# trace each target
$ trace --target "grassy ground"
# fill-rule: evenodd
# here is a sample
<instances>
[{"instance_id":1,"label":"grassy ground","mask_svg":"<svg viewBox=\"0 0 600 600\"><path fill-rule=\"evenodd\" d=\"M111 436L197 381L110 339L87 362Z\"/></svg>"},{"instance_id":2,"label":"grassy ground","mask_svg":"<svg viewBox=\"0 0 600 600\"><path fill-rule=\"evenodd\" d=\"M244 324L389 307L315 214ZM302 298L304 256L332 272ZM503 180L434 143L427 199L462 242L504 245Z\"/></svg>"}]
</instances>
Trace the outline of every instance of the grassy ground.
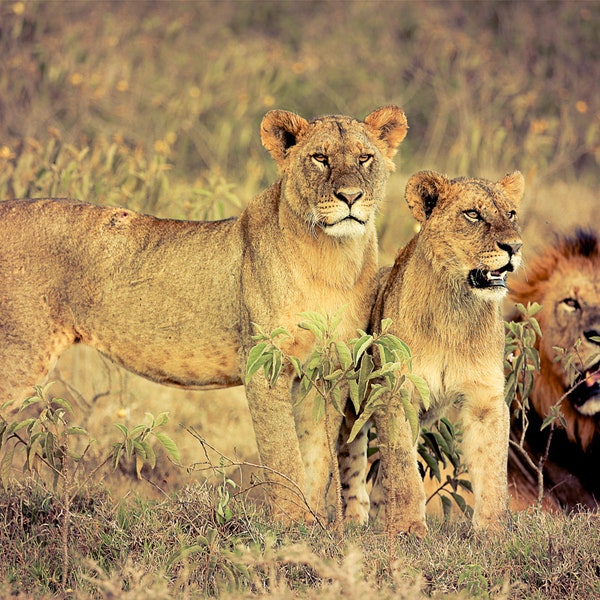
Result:
<instances>
[{"instance_id":1,"label":"grassy ground","mask_svg":"<svg viewBox=\"0 0 600 600\"><path fill-rule=\"evenodd\" d=\"M526 246L531 254L553 231L596 222L600 147L600 5L595 2L279 2L87 2L0 1L0 197L71 196L177 218L218 218L237 214L250 198L276 177L275 166L259 143L260 118L271 108L287 108L308 117L344 112L361 118L378 106L392 102L405 108L411 130L400 150L378 226L384 263L411 234L413 223L403 205L404 183L418 169L495 178L518 167L526 176L527 193L522 215ZM219 491L193 487L206 473L174 467L160 451L156 470L143 473L153 482L138 481L131 472L102 473L111 495L90 486L73 522L69 581L81 598L94 594L142 596L150 588L156 598L216 594L238 596L261 592L283 598L289 585L306 597L378 593L381 598L458 593L465 597L577 598L599 588L595 552L598 546L596 516L570 518L533 514L514 515L514 527L499 540L475 540L465 524L432 524L432 535L424 543L401 539L393 547L372 532L349 532L347 542L331 541L323 532L285 533L273 529L259 512L220 526L211 515ZM115 440L115 422L128 426L141 422L145 412L171 412L168 432L177 442L186 466L198 461L199 442L178 425L193 427L224 453L253 461L256 453L243 391L185 392L157 386L122 371L83 348L64 356L52 378L69 382L56 387L77 405L75 420L97 438L90 457L101 457ZM5 593L50 595L60 589L61 565L52 563L61 510L14 471L18 483L0 501L8 507L0 534L4 555L0 568ZM186 546L201 546L187 558L167 566L174 553ZM234 576L213 574L231 563ZM203 523L189 524L195 512Z\"/></svg>"}]
</instances>

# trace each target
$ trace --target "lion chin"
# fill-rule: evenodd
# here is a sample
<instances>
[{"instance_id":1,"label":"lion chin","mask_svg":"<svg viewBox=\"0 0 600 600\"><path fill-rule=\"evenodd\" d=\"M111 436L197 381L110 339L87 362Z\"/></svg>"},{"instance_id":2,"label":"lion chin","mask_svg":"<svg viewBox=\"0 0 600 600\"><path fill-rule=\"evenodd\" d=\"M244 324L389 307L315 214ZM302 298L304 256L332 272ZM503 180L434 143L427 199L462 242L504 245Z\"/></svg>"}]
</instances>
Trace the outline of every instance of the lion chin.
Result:
<instances>
[{"instance_id":1,"label":"lion chin","mask_svg":"<svg viewBox=\"0 0 600 600\"><path fill-rule=\"evenodd\" d=\"M359 220L352 216L348 216L337 222L332 224L325 224L321 226L325 233L332 237L339 238L351 238L363 236L367 228L365 222Z\"/></svg>"}]
</instances>

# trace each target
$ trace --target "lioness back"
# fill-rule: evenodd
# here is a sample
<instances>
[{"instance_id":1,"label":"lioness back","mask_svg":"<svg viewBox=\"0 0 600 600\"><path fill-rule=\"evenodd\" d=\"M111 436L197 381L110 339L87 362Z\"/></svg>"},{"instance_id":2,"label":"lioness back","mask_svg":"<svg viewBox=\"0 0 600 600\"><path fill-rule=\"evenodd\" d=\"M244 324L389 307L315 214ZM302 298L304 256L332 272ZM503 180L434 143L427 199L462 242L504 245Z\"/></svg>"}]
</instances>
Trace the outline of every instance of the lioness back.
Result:
<instances>
[{"instance_id":1,"label":"lioness back","mask_svg":"<svg viewBox=\"0 0 600 600\"><path fill-rule=\"evenodd\" d=\"M235 221L197 222L160 219L119 208L100 207L79 202L47 200L0 202L0 289L4 290L0 324L1 335L21 338L20 345L31 350L22 354L18 367L23 373L7 373L8 379L20 381L27 371L33 373L56 359L63 348L75 342L91 345L128 369L160 382L192 387L241 384L237 354L239 343L239 296L237 291L242 253L242 241ZM3 354L11 349L4 343L0 348L0 359L5 365L12 361ZM46 339L54 339L53 347L47 348ZM6 294L10 290L18 290L18 294Z\"/></svg>"}]
</instances>

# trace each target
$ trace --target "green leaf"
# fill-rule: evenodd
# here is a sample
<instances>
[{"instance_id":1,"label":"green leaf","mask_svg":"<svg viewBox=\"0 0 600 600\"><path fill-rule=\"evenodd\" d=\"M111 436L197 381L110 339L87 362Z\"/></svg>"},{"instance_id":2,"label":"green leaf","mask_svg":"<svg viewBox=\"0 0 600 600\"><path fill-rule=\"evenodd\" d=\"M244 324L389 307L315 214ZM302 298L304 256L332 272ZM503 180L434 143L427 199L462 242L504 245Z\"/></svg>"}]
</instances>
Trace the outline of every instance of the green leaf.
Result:
<instances>
[{"instance_id":1,"label":"green leaf","mask_svg":"<svg viewBox=\"0 0 600 600\"><path fill-rule=\"evenodd\" d=\"M355 343L353 349L353 361L355 366L358 366L359 361L363 355L373 342L373 336L365 334L358 339Z\"/></svg>"},{"instance_id":2,"label":"green leaf","mask_svg":"<svg viewBox=\"0 0 600 600\"><path fill-rule=\"evenodd\" d=\"M413 436L413 443L415 443L418 438L420 430L419 415L413 404L411 402L409 398L403 395L402 394L401 398L404 410L405 416L408 421L410 425Z\"/></svg>"},{"instance_id":3,"label":"green leaf","mask_svg":"<svg viewBox=\"0 0 600 600\"><path fill-rule=\"evenodd\" d=\"M336 341L335 344L336 352L342 369L345 370L351 366L353 362L352 354L345 342L340 341Z\"/></svg>"},{"instance_id":4,"label":"green leaf","mask_svg":"<svg viewBox=\"0 0 600 600\"><path fill-rule=\"evenodd\" d=\"M66 429L66 433L69 435L84 435L89 436L89 434L87 430L82 427L78 426L71 426Z\"/></svg>"},{"instance_id":5,"label":"green leaf","mask_svg":"<svg viewBox=\"0 0 600 600\"><path fill-rule=\"evenodd\" d=\"M270 333L270 339L273 339L279 336L283 336L285 338L289 338L293 337L291 335L285 327L279 327L275 329Z\"/></svg>"},{"instance_id":6,"label":"green leaf","mask_svg":"<svg viewBox=\"0 0 600 600\"><path fill-rule=\"evenodd\" d=\"M361 361L359 373L358 384L358 396L361 402L365 397L366 391L370 376L373 370L374 366L372 358L369 354L364 354Z\"/></svg>"},{"instance_id":7,"label":"green leaf","mask_svg":"<svg viewBox=\"0 0 600 600\"><path fill-rule=\"evenodd\" d=\"M302 364L300 360L296 357L294 356L289 356L289 359L294 369L295 374L298 378L302 377Z\"/></svg>"},{"instance_id":8,"label":"green leaf","mask_svg":"<svg viewBox=\"0 0 600 600\"><path fill-rule=\"evenodd\" d=\"M4 489L7 490L10 476L10 471L12 466L14 455L15 450L15 446L12 445L6 449L2 456L0 463L0 480Z\"/></svg>"},{"instance_id":9,"label":"green leaf","mask_svg":"<svg viewBox=\"0 0 600 600\"><path fill-rule=\"evenodd\" d=\"M282 369L282 356L280 351L275 351L272 356L273 360L272 361L271 366L270 387L274 386L279 376Z\"/></svg>"},{"instance_id":10,"label":"green leaf","mask_svg":"<svg viewBox=\"0 0 600 600\"><path fill-rule=\"evenodd\" d=\"M117 427L124 437L127 437L129 434L127 427L120 423L114 423L115 427Z\"/></svg>"},{"instance_id":11,"label":"green leaf","mask_svg":"<svg viewBox=\"0 0 600 600\"><path fill-rule=\"evenodd\" d=\"M313 419L315 423L319 423L324 416L325 412L325 401L320 395L316 394L313 399Z\"/></svg>"},{"instance_id":12,"label":"green leaf","mask_svg":"<svg viewBox=\"0 0 600 600\"><path fill-rule=\"evenodd\" d=\"M154 435L159 441L172 458L179 464L180 462L180 456L179 451L176 445L172 439L166 434L162 432L154 432Z\"/></svg>"},{"instance_id":13,"label":"green leaf","mask_svg":"<svg viewBox=\"0 0 600 600\"><path fill-rule=\"evenodd\" d=\"M430 391L428 386L425 380L421 377L415 374L411 373L407 373L406 378L412 382L416 389L420 397L422 405L426 411L430 406Z\"/></svg>"},{"instance_id":14,"label":"green leaf","mask_svg":"<svg viewBox=\"0 0 600 600\"><path fill-rule=\"evenodd\" d=\"M248 383L253 376L264 363L263 358L269 347L269 343L263 342L256 345L250 350L247 361L245 382Z\"/></svg>"},{"instance_id":15,"label":"green leaf","mask_svg":"<svg viewBox=\"0 0 600 600\"><path fill-rule=\"evenodd\" d=\"M351 379L347 382L348 384L350 396L356 414L358 414L360 411L362 400L359 396L358 385L356 380Z\"/></svg>"},{"instance_id":16,"label":"green leaf","mask_svg":"<svg viewBox=\"0 0 600 600\"><path fill-rule=\"evenodd\" d=\"M57 405L65 409L69 414L73 414L73 409L70 403L65 400L61 398L52 398L52 403Z\"/></svg>"},{"instance_id":17,"label":"green leaf","mask_svg":"<svg viewBox=\"0 0 600 600\"><path fill-rule=\"evenodd\" d=\"M358 416L351 430L350 434L348 438L347 443L351 443L355 438L361 430L365 424L369 421L372 415L375 411L375 407L372 405L364 408L362 412Z\"/></svg>"},{"instance_id":18,"label":"green leaf","mask_svg":"<svg viewBox=\"0 0 600 600\"><path fill-rule=\"evenodd\" d=\"M167 412L162 412L157 416L155 421L154 423L154 427L160 427L168 423L169 419L169 413Z\"/></svg>"}]
</instances>

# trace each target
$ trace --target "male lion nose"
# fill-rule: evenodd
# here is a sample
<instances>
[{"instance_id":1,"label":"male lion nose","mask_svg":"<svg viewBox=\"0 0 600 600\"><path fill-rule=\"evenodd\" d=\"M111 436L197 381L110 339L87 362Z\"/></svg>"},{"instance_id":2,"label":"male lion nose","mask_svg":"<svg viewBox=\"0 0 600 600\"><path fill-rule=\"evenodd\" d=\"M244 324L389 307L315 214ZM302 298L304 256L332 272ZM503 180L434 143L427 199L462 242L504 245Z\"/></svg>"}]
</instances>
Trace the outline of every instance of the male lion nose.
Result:
<instances>
[{"instance_id":1,"label":"male lion nose","mask_svg":"<svg viewBox=\"0 0 600 600\"><path fill-rule=\"evenodd\" d=\"M518 252L522 246L522 243L518 242L514 243L504 243L498 242L497 244L500 249L506 251L510 257Z\"/></svg>"},{"instance_id":2,"label":"male lion nose","mask_svg":"<svg viewBox=\"0 0 600 600\"><path fill-rule=\"evenodd\" d=\"M363 196L363 192L360 188L352 187L345 187L337 190L334 194L338 199L344 202L349 206L351 206L358 200Z\"/></svg>"}]
</instances>

